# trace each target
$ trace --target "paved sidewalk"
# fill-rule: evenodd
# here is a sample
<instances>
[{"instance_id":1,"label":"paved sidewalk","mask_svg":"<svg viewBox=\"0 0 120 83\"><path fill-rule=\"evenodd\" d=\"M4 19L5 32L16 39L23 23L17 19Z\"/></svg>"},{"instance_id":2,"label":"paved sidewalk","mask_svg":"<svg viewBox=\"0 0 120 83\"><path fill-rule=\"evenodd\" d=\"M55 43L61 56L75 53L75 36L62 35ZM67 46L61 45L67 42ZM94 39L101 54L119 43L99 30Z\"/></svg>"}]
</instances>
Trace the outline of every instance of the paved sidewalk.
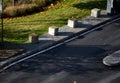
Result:
<instances>
[{"instance_id":1,"label":"paved sidewalk","mask_svg":"<svg viewBox=\"0 0 120 83\"><path fill-rule=\"evenodd\" d=\"M12 57L0 62L0 70L4 69L4 68L12 63L17 61L21 59L31 55L35 53L43 50L47 48L55 45L62 42L75 36L79 35L84 32L96 27L101 25L113 19L117 18L117 16L107 16L106 12L104 10L99 18L96 18L89 16L81 20L78 20L78 27L72 28L66 25L60 28L59 27L59 32L57 36L54 36L50 35L47 33L40 36L39 37L39 43L35 44L22 44L21 46L25 48L26 50L27 51L23 51L25 52L21 54L16 56Z\"/></svg>"}]
</instances>

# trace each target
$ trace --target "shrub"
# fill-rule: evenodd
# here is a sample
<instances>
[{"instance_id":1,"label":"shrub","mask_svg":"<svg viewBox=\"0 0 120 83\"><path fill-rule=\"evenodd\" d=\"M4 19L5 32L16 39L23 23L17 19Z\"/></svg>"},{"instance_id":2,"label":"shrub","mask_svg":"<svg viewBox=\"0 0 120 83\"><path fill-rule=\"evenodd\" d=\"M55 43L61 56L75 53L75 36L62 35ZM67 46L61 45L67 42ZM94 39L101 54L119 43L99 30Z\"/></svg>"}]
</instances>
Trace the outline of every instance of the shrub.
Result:
<instances>
[{"instance_id":1,"label":"shrub","mask_svg":"<svg viewBox=\"0 0 120 83\"><path fill-rule=\"evenodd\" d=\"M4 9L4 17L14 17L21 16L34 13L42 10L43 8L44 7L45 7L51 4L52 3L54 3L59 0L33 0L31 4L24 4L13 6L9 6Z\"/></svg>"},{"instance_id":2,"label":"shrub","mask_svg":"<svg viewBox=\"0 0 120 83\"><path fill-rule=\"evenodd\" d=\"M14 6L6 7L4 10L4 17L13 17L20 16L24 15L31 14L34 12L37 12L39 9L38 5L34 4L25 4L18 6Z\"/></svg>"},{"instance_id":3,"label":"shrub","mask_svg":"<svg viewBox=\"0 0 120 83\"><path fill-rule=\"evenodd\" d=\"M9 16L13 17L16 16L17 12L17 8L13 6L9 6L11 7L7 7L4 11L4 16Z\"/></svg>"}]
</instances>

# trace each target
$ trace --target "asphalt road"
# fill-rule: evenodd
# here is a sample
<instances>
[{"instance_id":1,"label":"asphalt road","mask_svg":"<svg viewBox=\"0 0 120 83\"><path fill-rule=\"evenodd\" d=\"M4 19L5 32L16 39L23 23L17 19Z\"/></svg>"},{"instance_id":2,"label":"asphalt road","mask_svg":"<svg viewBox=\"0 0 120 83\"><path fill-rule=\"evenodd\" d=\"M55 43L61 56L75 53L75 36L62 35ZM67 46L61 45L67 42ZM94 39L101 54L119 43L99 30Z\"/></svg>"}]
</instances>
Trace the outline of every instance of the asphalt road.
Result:
<instances>
[{"instance_id":1,"label":"asphalt road","mask_svg":"<svg viewBox=\"0 0 120 83\"><path fill-rule=\"evenodd\" d=\"M103 28L90 33L77 39L75 39L75 40L60 46L44 53L27 60L16 65L8 69L2 73L0 73L0 83L120 83L120 67L109 67L105 66L102 64L102 60L105 56L114 52L115 51L120 49L120 20L108 26L104 27Z\"/></svg>"}]
</instances>

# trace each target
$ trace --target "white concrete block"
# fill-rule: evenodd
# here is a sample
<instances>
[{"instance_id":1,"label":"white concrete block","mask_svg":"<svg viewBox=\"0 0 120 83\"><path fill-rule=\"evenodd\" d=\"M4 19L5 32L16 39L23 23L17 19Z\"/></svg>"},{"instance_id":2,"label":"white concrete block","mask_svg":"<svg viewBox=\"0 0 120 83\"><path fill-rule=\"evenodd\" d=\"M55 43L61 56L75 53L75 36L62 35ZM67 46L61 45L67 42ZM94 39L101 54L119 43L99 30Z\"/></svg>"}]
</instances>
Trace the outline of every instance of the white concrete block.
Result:
<instances>
[{"instance_id":1,"label":"white concrete block","mask_svg":"<svg viewBox=\"0 0 120 83\"><path fill-rule=\"evenodd\" d=\"M96 18L100 16L101 10L97 8L95 8L91 10L91 16L96 17Z\"/></svg>"},{"instance_id":2,"label":"white concrete block","mask_svg":"<svg viewBox=\"0 0 120 83\"><path fill-rule=\"evenodd\" d=\"M49 31L48 32L49 34L54 36L57 35L58 31L59 28L55 26L51 26L50 28L49 26Z\"/></svg>"},{"instance_id":3,"label":"white concrete block","mask_svg":"<svg viewBox=\"0 0 120 83\"><path fill-rule=\"evenodd\" d=\"M68 22L67 26L68 25L70 27L75 28L77 25L77 20L75 19L69 19Z\"/></svg>"}]
</instances>

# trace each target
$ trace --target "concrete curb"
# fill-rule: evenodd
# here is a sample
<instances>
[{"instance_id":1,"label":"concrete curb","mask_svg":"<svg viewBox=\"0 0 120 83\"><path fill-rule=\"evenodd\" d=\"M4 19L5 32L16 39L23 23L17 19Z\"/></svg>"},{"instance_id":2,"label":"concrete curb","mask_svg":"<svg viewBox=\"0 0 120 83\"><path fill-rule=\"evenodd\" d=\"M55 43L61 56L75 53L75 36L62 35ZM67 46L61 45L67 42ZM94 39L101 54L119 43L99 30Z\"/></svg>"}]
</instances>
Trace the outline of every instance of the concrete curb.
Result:
<instances>
[{"instance_id":1,"label":"concrete curb","mask_svg":"<svg viewBox=\"0 0 120 83\"><path fill-rule=\"evenodd\" d=\"M74 37L79 35L94 28L106 23L111 21L112 20L116 19L116 18L120 17L120 15L116 15L118 16L115 16L98 24L95 25L84 30L80 31L76 33L74 33L70 35L69 36L62 39L58 41L55 41L48 45L46 45L42 48L41 49L39 45L39 48L26 52L20 55L18 55L14 57L12 57L4 61L0 62L0 71L1 71L7 66L21 59L31 55L38 52L46 49L50 47L65 41L66 40L67 40Z\"/></svg>"}]
</instances>

